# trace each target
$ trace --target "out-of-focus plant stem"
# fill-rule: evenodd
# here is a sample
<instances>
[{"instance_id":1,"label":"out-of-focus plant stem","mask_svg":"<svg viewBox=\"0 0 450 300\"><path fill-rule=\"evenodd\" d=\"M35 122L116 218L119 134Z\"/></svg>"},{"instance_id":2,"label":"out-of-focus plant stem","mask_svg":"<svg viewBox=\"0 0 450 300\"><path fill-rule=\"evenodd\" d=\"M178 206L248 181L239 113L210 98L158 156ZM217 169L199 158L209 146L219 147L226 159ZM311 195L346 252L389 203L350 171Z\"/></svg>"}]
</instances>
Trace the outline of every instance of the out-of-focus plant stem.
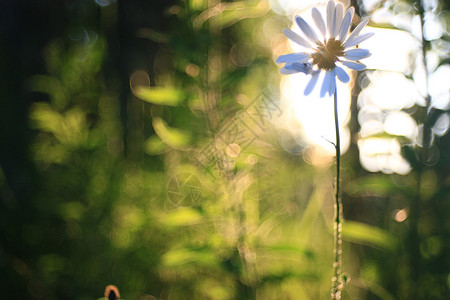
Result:
<instances>
[{"instance_id":1,"label":"out-of-focus plant stem","mask_svg":"<svg viewBox=\"0 0 450 300\"><path fill-rule=\"evenodd\" d=\"M336 174L335 201L334 238L334 249L333 272L332 283L331 298L336 300L341 299L341 294L343 285L340 281L340 277L342 272L342 210L342 204L340 196L340 137L339 128L338 113L337 92L337 88L334 93L334 115L335 123L336 139L336 143L334 144L336 152Z\"/></svg>"},{"instance_id":2,"label":"out-of-focus plant stem","mask_svg":"<svg viewBox=\"0 0 450 300\"><path fill-rule=\"evenodd\" d=\"M221 71L221 55L222 55L220 45L222 30L221 26L209 26L209 46L207 55L207 59L205 67L206 76L206 82L205 109L207 117L207 125L212 134L218 127L220 121L219 115L217 110L217 106L220 101L221 92L218 90ZM220 0L208 0L208 10L221 2Z\"/></svg>"},{"instance_id":3,"label":"out-of-focus plant stem","mask_svg":"<svg viewBox=\"0 0 450 300\"><path fill-rule=\"evenodd\" d=\"M415 299L418 297L417 292L417 287L420 282L421 267L420 240L418 228L420 222L421 200L422 178L424 167L421 163L427 159L427 153L430 149L431 145L431 135L430 120L429 116L430 112L430 104L431 100L428 91L428 66L426 56L429 42L424 38L424 21L425 13L423 3L423 1L419 0L417 3L420 19L421 33L422 61L425 74L426 94L424 95L425 103L423 118L422 137L422 145L418 146L419 159L417 179L417 187L416 196L411 200L409 216L411 227L409 235L409 241L412 246L411 249L409 260L411 271L412 289L410 292L411 299Z\"/></svg>"},{"instance_id":4,"label":"out-of-focus plant stem","mask_svg":"<svg viewBox=\"0 0 450 300\"><path fill-rule=\"evenodd\" d=\"M429 80L428 75L428 67L427 60L426 56L429 45L429 41L426 40L424 36L424 31L425 13L423 5L423 1L419 0L418 3L418 7L420 19L421 33L422 61L425 73L425 84L426 88L424 97L425 99L425 112L423 128L422 142L422 146L425 150L431 146L430 144L431 138L430 139L431 131L429 122L432 118L428 118L431 108L430 106L431 102L431 98L428 91L428 84Z\"/></svg>"}]
</instances>

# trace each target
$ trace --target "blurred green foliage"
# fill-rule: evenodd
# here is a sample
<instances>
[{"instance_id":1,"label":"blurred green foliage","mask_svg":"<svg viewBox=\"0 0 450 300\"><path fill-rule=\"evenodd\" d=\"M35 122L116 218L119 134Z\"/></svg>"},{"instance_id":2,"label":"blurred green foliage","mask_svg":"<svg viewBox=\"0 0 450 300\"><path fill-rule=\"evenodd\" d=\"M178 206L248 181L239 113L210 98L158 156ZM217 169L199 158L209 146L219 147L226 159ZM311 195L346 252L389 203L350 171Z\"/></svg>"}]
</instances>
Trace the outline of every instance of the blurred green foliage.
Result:
<instances>
[{"instance_id":1,"label":"blurred green foliage","mask_svg":"<svg viewBox=\"0 0 450 300\"><path fill-rule=\"evenodd\" d=\"M279 141L279 132L270 129L270 119L255 139L252 132L257 130L253 117L246 109L267 89L276 100L278 79L272 59L271 38L265 31L278 32L289 25L285 17L275 15L265 1L224 2L200 0L170 1L66 1L66 7L59 7L71 17L60 24L60 32L46 36L45 44L31 48L37 53L28 60L40 59L37 67L22 66L18 73L2 71L1 78L21 80L23 86L4 86L5 121L9 114L21 116L15 121L3 124L2 131L11 131L2 145L0 224L1 229L0 270L4 277L0 285L0 299L97 299L107 284L116 284L125 299L324 299L328 297L332 270L333 165L313 167L299 156L286 153ZM448 137L444 135L438 145L441 155L439 164L427 167L410 154L413 169L407 176L371 174L361 168L352 149L344 157L344 209L348 220L344 227L344 269L348 277L344 299L444 299L449 292L448 245L448 200L450 195ZM240 137L249 144L226 140L224 133L241 121L254 126ZM420 224L413 214L404 222L396 222L391 214L411 205L415 201L420 203ZM2 54L9 54L26 44L15 45L5 30L2 39ZM32 32L20 32L22 38L32 38ZM14 106L15 96L25 99ZM17 6L12 19L22 12ZM49 15L56 20L59 10ZM14 152L16 142L22 151Z\"/></svg>"}]
</instances>

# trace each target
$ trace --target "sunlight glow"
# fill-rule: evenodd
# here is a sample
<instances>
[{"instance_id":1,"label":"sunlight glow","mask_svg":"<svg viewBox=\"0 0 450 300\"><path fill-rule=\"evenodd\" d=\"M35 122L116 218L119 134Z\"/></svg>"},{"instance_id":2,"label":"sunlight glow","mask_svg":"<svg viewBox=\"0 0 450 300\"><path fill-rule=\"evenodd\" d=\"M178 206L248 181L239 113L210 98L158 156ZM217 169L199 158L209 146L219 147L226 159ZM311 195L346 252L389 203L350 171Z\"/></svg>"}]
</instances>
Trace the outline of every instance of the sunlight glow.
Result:
<instances>
[{"instance_id":1,"label":"sunlight glow","mask_svg":"<svg viewBox=\"0 0 450 300\"><path fill-rule=\"evenodd\" d=\"M429 81L429 92L432 99L432 103L433 107L438 108L436 109L446 110L450 109L450 66L447 64L440 66L434 73L430 74Z\"/></svg>"},{"instance_id":2,"label":"sunlight glow","mask_svg":"<svg viewBox=\"0 0 450 300\"><path fill-rule=\"evenodd\" d=\"M368 70L369 69L385 70L387 71L402 72L408 74L412 74L411 66L415 59L416 54L420 51L420 45L416 38L410 34L404 31L371 27L367 27L366 31L376 33L373 37L361 43L362 47L366 49L370 49L372 55L364 60Z\"/></svg>"},{"instance_id":3,"label":"sunlight glow","mask_svg":"<svg viewBox=\"0 0 450 300\"><path fill-rule=\"evenodd\" d=\"M303 74L294 74L292 75L283 77L281 87L282 85L283 96L289 104L286 111L294 115L300 124L302 130L301 136L307 144L312 144L321 148L329 155L332 156L336 153L334 147L330 142L335 142L335 135L333 103L333 97L320 98L318 89L308 96L304 96L303 92L310 78ZM339 103L338 101L339 118L341 134L341 148L343 153L348 149L350 142L350 133L346 125L349 119L350 93L347 85L338 82L337 86Z\"/></svg>"},{"instance_id":4,"label":"sunlight glow","mask_svg":"<svg viewBox=\"0 0 450 300\"><path fill-rule=\"evenodd\" d=\"M426 72L422 62L420 44L414 36L404 31L378 28L371 28L371 32L376 32L375 37L364 42L364 47L371 50L372 56L365 60L368 69L376 69L376 71L367 71L360 81L362 89L358 99L359 112L358 119L361 126L360 137L358 144L360 151L360 161L367 170L377 172L407 174L411 168L404 158L400 154L400 144L394 137L381 139L372 137L385 133L395 136L404 136L412 142L421 143L420 128L412 117L402 110L418 105L423 106L425 102L424 97L428 92L431 97L431 103L434 107L445 110L450 106L449 86L450 67L445 65L432 72L438 60L437 53L430 51L427 57L429 70L428 89L426 85ZM449 130L448 115L443 115L436 124L434 131L444 134ZM412 24L412 19L405 14L404 16L396 15L399 22L402 17L409 18L411 28L414 32L417 24ZM436 38L442 32L434 32L433 37L425 32L426 38ZM413 76L414 80L409 79L402 73Z\"/></svg>"},{"instance_id":5,"label":"sunlight glow","mask_svg":"<svg viewBox=\"0 0 450 300\"><path fill-rule=\"evenodd\" d=\"M286 15L292 15L296 12L298 11L305 10L313 6L321 5L322 4L326 4L328 0L304 0L300 1L296 0L269 0L272 10L279 14Z\"/></svg>"},{"instance_id":6,"label":"sunlight glow","mask_svg":"<svg viewBox=\"0 0 450 300\"><path fill-rule=\"evenodd\" d=\"M305 159L310 163L316 165L322 165L330 161L329 158L335 156L335 149L332 143L336 142L335 133L333 97L329 97L320 98L319 94L320 88L320 82L322 82L324 74L319 78L317 86L309 96L304 96L304 91L310 77L301 73L282 77L280 86L282 101L284 105L284 119L281 126L288 130L295 139L289 141L288 149L294 149L293 140L301 148L307 147L305 154ZM337 90L339 118L341 138L341 152L345 154L350 144L350 131L346 125L351 117L349 112L351 95L349 88L349 84L343 84L337 79ZM298 10L307 8L313 4L321 11L322 15L326 15L324 7L327 1L318 2L324 5L317 5L317 1L311 1L311 3L304 1L301 2L295 1ZM304 51L306 49L288 40L288 46L289 50L282 46L277 48L284 48L284 53ZM314 24L309 10L300 14L309 24ZM292 22L292 30L296 32L300 31L296 23ZM287 39L283 36L282 43L286 43ZM353 76L349 69L349 76Z\"/></svg>"},{"instance_id":7,"label":"sunlight glow","mask_svg":"<svg viewBox=\"0 0 450 300\"><path fill-rule=\"evenodd\" d=\"M368 87L362 91L359 97L359 102L360 106L369 105L375 105L384 110L398 110L404 108L408 108L421 101L422 98L418 92L412 80L408 79L403 75L399 73L393 72L374 71L367 73L370 83Z\"/></svg>"},{"instance_id":8,"label":"sunlight glow","mask_svg":"<svg viewBox=\"0 0 450 300\"><path fill-rule=\"evenodd\" d=\"M407 161L400 155L401 147L397 139L393 138L368 138L366 139L362 139L357 142L360 150L360 162L364 168L371 172L378 172L380 171L387 174L395 173L402 174L410 173L411 167Z\"/></svg>"},{"instance_id":9,"label":"sunlight glow","mask_svg":"<svg viewBox=\"0 0 450 300\"><path fill-rule=\"evenodd\" d=\"M362 89L358 98L358 120L361 127L358 142L361 163L368 171L377 172L406 174L412 169L400 153L401 144L395 136L404 137L412 142L418 140L419 130L415 120L408 113L401 111L417 105L424 106L427 93L431 96L433 106L440 109L447 109L450 105L449 86L450 68L446 65L439 67L436 72L430 72L428 88L426 86L425 70L422 63L420 42L417 38L420 33L420 20L413 16L408 6L398 4L395 12L379 7L370 18L381 23L385 19L413 32L412 34L402 30L371 27L367 26L363 31L376 33L373 37L361 43L362 48L369 49L372 55L364 60L367 70L359 75L359 83ZM298 153L307 148L308 157L322 157L324 153L332 157L334 153L335 132L334 128L333 101L331 97L319 98L317 87L309 97L302 94L310 78L302 73L282 77L280 85L281 93L281 102L284 106L284 118L279 126L290 132L291 137L283 142L289 150ZM350 118L351 83L347 85L337 82L342 150L343 154L348 148L351 141L350 129L346 126ZM313 24L309 8L314 5L325 15L324 8L326 1L306 1L272 0L271 4L275 11L282 8L283 14L293 16L297 11L308 23ZM303 47L290 41L282 35L277 35L272 46L275 58L284 53L305 51ZM440 36L444 30L438 21L428 16L425 36L430 39ZM450 124L449 117L445 114L433 130L442 135L448 131ZM429 50L429 68L436 68L437 54ZM379 1L365 1L365 4L375 9ZM296 32L300 31L293 20L291 29ZM311 149L320 149L320 155L312 154ZM384 138L374 137L386 134L393 136ZM308 160L315 165L313 158ZM355 73L349 73L353 78Z\"/></svg>"},{"instance_id":10,"label":"sunlight glow","mask_svg":"<svg viewBox=\"0 0 450 300\"><path fill-rule=\"evenodd\" d=\"M384 128L385 132L393 135L404 136L410 139L414 139L417 134L417 125L414 119L410 115L403 111L393 111L388 114L385 120L384 124Z\"/></svg>"},{"instance_id":11,"label":"sunlight glow","mask_svg":"<svg viewBox=\"0 0 450 300\"><path fill-rule=\"evenodd\" d=\"M406 209L403 209L399 210L398 209L394 211L394 220L399 223L400 223L406 220L408 216L408 213Z\"/></svg>"}]
</instances>

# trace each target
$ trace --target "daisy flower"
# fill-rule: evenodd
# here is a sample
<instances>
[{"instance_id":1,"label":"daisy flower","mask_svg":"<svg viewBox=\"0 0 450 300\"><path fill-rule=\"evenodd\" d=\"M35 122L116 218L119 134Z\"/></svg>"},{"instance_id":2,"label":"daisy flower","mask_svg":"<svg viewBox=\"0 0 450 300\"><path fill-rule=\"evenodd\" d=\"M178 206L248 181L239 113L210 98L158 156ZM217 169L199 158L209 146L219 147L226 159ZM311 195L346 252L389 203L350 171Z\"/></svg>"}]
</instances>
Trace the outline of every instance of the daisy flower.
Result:
<instances>
[{"instance_id":1,"label":"daisy flower","mask_svg":"<svg viewBox=\"0 0 450 300\"><path fill-rule=\"evenodd\" d=\"M368 23L368 19L363 20L348 36L351 23L354 13L354 7L350 7L344 14L344 6L340 3L335 5L334 1L329 1L327 5L327 13L326 24L319 11L315 6L312 10L312 16L314 23L320 32L319 36L314 30L301 16L296 16L295 21L303 33L305 38L289 29L284 29L283 33L291 40L309 50L306 52L298 52L279 56L276 63L286 63L280 70L280 74L291 74L301 72L311 75L311 78L305 89L304 94L309 95L317 83L320 73L325 72L324 78L320 92L320 96L323 97L328 93L331 97L335 92L336 86L336 76L341 81L345 83L349 82L350 78L342 66L359 71L363 70L367 67L358 61L371 55L367 49L352 48L373 35L372 33L359 34L364 27Z\"/></svg>"}]
</instances>

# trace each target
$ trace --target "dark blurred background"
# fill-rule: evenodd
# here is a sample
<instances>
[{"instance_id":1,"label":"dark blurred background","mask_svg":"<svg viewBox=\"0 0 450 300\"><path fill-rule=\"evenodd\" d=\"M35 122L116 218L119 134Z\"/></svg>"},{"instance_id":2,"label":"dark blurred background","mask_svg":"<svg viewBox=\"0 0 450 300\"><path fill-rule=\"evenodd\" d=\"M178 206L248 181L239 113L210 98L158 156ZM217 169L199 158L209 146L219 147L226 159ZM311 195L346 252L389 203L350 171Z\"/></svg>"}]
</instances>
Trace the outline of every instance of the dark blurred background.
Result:
<instances>
[{"instance_id":1,"label":"dark blurred background","mask_svg":"<svg viewBox=\"0 0 450 300\"><path fill-rule=\"evenodd\" d=\"M111 0L22 1L1 1L0 18L0 84L1 88L0 131L0 299L101 299L105 285L116 284L124 299L325 299L331 286L334 158L313 147L302 136L280 127L274 111L254 111L257 100L281 105L283 84L273 59L290 48L280 30L291 25L292 12L284 1L148 0L115 1ZM384 72L375 67L353 77L349 115L350 143L343 157L344 247L344 270L349 278L343 299L446 299L450 293L449 240L450 159L448 81L445 94L422 93L419 102L395 109L409 115L418 129L414 138L381 130L373 136L395 140L408 167L404 172L384 168L370 169L361 157L362 123L360 93L370 86L370 72ZM443 29L441 35L429 37L410 33L420 44L408 72L394 71L416 85L419 80L412 71L431 52L425 77L430 83L437 69L449 67L448 3L444 1L352 1L360 16L386 13L386 18L371 21L372 28L409 32L393 20L397 15L417 16L418 23L435 18ZM255 113L265 121L263 128L254 122ZM378 162L386 158L377 152L370 154ZM380 116L390 112L380 108Z\"/></svg>"}]
</instances>

